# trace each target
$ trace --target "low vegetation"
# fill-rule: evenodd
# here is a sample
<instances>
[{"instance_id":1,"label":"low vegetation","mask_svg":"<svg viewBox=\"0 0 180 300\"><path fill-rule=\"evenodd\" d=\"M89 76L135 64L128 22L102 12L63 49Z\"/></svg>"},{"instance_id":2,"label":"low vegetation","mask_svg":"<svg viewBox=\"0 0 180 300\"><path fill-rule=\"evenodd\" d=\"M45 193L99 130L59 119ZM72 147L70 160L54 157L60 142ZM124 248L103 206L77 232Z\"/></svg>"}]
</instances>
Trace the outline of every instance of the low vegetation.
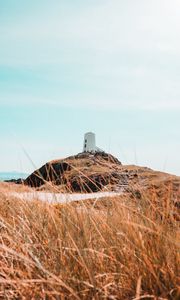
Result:
<instances>
[{"instance_id":1,"label":"low vegetation","mask_svg":"<svg viewBox=\"0 0 180 300\"><path fill-rule=\"evenodd\" d=\"M172 200L171 191L167 193L162 202L156 200L156 195L141 193L141 197L120 197L62 205L42 203L36 200L30 202L19 200L8 195L7 190L15 185L1 184L0 203L0 299L111 299L157 299L161 300L170 299L180 299L179 279L180 271L180 250L179 221L173 216L177 214L177 208Z\"/></svg>"}]
</instances>

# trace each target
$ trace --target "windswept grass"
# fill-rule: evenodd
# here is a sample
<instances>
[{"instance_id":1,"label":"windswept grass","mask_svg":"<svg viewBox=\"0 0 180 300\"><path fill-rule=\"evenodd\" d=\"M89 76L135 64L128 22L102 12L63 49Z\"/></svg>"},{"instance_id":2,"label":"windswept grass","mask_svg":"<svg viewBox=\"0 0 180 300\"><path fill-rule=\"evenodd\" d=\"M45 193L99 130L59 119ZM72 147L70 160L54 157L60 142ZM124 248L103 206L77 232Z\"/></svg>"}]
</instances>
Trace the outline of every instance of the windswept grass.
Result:
<instances>
[{"instance_id":1,"label":"windswept grass","mask_svg":"<svg viewBox=\"0 0 180 300\"><path fill-rule=\"evenodd\" d=\"M180 240L178 222L174 218L174 207L169 196L166 203L160 206L154 201L145 196L138 200L134 199L113 198L94 202L77 203L68 205L51 205L34 200L30 202L9 198L5 191L0 196L0 299L110 299L180 299L179 279L180 271Z\"/></svg>"}]
</instances>

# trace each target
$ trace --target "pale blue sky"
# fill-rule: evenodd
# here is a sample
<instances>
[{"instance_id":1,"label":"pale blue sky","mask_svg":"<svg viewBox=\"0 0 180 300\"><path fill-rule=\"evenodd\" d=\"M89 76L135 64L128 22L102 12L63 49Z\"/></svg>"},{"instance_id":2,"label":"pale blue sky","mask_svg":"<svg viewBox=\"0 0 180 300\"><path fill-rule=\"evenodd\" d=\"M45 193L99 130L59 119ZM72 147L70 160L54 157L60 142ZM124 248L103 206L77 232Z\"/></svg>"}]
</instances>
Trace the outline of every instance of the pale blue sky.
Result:
<instances>
[{"instance_id":1,"label":"pale blue sky","mask_svg":"<svg viewBox=\"0 0 180 300\"><path fill-rule=\"evenodd\" d=\"M19 0L8 0L0 2L0 136L1 140L0 155L0 171L8 171L15 170L31 172L34 168L23 149L27 152L36 167L51 159L64 157L82 151L83 134L87 131L92 131L96 133L98 146L115 155L125 164L138 164L180 175L180 63L180 2L176 0L153 0L149 1L141 0L85 0L33 0L29 1Z\"/></svg>"}]
</instances>

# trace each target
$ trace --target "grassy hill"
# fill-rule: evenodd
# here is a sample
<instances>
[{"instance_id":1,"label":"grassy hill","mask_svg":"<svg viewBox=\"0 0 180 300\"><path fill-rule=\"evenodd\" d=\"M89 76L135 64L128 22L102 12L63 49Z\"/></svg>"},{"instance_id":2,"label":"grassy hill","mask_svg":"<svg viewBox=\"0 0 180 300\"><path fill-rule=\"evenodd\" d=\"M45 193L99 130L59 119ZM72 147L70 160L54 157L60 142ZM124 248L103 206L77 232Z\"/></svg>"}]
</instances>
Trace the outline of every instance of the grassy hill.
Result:
<instances>
[{"instance_id":1,"label":"grassy hill","mask_svg":"<svg viewBox=\"0 0 180 300\"><path fill-rule=\"evenodd\" d=\"M112 157L107 157L87 155L82 157L81 153L78 157L71 157L64 160L50 162L34 173L30 181L25 181L25 185L16 185L12 183L0 183L0 228L1 232L0 249L0 299L85 299L97 299L120 300L129 299L180 300L180 254L179 250L180 244L179 226L180 218L179 192L180 178L175 176L160 172L156 172L148 168L133 166L124 166ZM81 191L89 192L90 183L96 190L96 184L100 182L98 189L119 190L124 191L121 195L109 198L72 202L68 204L54 204L44 203L35 199L39 189L58 191L73 192L72 185L74 177ZM12 195L13 190L19 193L26 191L35 193L32 201L21 200ZM103 185L101 181L93 182L96 177L108 179ZM32 179L36 184L32 189ZM66 165L65 170L61 167Z\"/></svg>"},{"instance_id":2,"label":"grassy hill","mask_svg":"<svg viewBox=\"0 0 180 300\"><path fill-rule=\"evenodd\" d=\"M175 194L179 189L179 184L180 178L176 176L161 172L154 171L149 168L131 165L122 165L116 158L109 154L100 152L98 153L82 153L63 159L50 161L34 172L24 180L24 184L29 186L46 190L56 186L56 190L67 192L95 192L105 190L120 190L128 192L133 192L138 189L143 190L153 187L156 191L160 187L166 187L171 184Z\"/></svg>"}]
</instances>

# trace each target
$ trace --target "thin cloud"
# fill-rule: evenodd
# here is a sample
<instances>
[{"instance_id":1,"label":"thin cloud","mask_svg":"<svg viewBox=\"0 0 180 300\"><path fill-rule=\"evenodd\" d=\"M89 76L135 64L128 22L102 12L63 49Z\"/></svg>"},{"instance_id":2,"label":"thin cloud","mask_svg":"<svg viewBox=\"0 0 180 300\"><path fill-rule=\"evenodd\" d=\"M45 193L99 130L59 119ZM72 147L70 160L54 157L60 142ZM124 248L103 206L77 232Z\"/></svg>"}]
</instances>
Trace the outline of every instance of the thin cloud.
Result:
<instances>
[{"instance_id":1,"label":"thin cloud","mask_svg":"<svg viewBox=\"0 0 180 300\"><path fill-rule=\"evenodd\" d=\"M14 16L14 23L10 20L1 24L0 33L0 65L11 68L24 68L28 73L28 68L34 75L34 81L26 82L25 78L20 82L15 82L1 83L0 101L23 103L41 103L60 106L99 107L106 109L136 109L157 110L180 109L180 101L179 76L178 72L180 57L180 42L178 38L180 27L180 3L176 0L153 0L148 3L142 0L132 1L128 0L124 2L118 0L106 1L87 2L87 5L80 5L76 8L71 9L70 5L56 3L49 8L46 0L44 10L39 6L35 15L32 10L21 15ZM11 87L11 94L9 94L8 83ZM37 87L37 77L39 85Z\"/></svg>"}]
</instances>

